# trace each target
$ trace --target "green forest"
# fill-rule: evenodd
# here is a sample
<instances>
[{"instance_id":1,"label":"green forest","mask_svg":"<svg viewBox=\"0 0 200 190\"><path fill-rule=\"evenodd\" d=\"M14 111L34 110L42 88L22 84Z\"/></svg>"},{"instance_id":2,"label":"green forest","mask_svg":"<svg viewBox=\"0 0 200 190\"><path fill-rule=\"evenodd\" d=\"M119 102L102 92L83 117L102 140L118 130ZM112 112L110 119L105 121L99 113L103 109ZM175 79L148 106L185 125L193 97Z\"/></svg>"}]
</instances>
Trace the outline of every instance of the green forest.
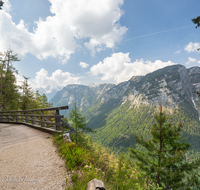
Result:
<instances>
[{"instance_id":1,"label":"green forest","mask_svg":"<svg viewBox=\"0 0 200 190\"><path fill-rule=\"evenodd\" d=\"M49 103L45 94L40 95L38 91L34 92L32 88L29 84L28 81L28 77L24 76L24 80L22 84L23 85L18 85L16 80L16 76L18 72L13 65L14 62L19 61L20 61L17 56L17 54L12 54L12 50L8 50L5 52L0 52L0 109L1 111L14 110L21 110L34 109L41 108L52 107L52 104Z\"/></svg>"},{"instance_id":2,"label":"green forest","mask_svg":"<svg viewBox=\"0 0 200 190\"><path fill-rule=\"evenodd\" d=\"M101 143L103 146L110 147L116 153L122 151L122 150L126 153L128 153L127 148L131 145L139 150L144 151L144 149L136 143L134 135L140 136L142 135L147 141L151 136L150 131L155 121L154 115L159 112L159 106L152 105L152 106L141 105L139 106L134 105L130 108L132 102L128 101L122 105L118 105L113 109L110 107L116 102L113 100L109 100L106 104L102 105L101 110L103 110L99 115L91 118L90 119L88 115L88 127L90 127L97 132L94 134L89 134L95 142ZM167 116L167 122L169 122L173 125L178 125L181 121L183 125L183 129L181 132L182 137L188 141L191 145L190 149L185 156L189 162L191 162L199 158L200 158L200 126L197 111L193 107L189 105L189 102L185 102L180 104L178 108L174 109L172 114L168 109L163 107L164 112ZM95 110L95 106L88 110L84 113L87 113L92 110Z\"/></svg>"}]
</instances>

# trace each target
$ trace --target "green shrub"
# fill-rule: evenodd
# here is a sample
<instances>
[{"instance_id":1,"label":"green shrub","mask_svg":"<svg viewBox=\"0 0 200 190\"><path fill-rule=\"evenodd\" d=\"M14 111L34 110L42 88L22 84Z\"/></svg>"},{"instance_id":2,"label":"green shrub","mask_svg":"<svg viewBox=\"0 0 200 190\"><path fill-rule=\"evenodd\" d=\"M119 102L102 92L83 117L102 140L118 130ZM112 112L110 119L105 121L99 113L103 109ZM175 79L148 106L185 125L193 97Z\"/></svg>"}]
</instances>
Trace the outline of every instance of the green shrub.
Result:
<instances>
[{"instance_id":1,"label":"green shrub","mask_svg":"<svg viewBox=\"0 0 200 190\"><path fill-rule=\"evenodd\" d=\"M61 148L61 155L64 155L65 157L67 168L70 171L77 167L81 166L81 165L89 163L90 155L91 154L77 145L75 143L71 142L71 143L63 145Z\"/></svg>"},{"instance_id":2,"label":"green shrub","mask_svg":"<svg viewBox=\"0 0 200 190\"><path fill-rule=\"evenodd\" d=\"M78 178L78 174L76 173L74 173L71 178L73 182L76 182Z\"/></svg>"}]
</instances>

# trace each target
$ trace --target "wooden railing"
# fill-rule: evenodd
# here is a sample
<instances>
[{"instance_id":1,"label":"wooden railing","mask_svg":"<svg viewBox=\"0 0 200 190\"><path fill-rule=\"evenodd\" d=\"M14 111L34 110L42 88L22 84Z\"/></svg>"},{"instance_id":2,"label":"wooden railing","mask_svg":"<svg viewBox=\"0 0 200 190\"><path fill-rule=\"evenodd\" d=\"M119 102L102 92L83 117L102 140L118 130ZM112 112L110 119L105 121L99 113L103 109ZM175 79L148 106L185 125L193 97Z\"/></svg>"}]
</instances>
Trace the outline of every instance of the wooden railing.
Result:
<instances>
[{"instance_id":1,"label":"wooden railing","mask_svg":"<svg viewBox=\"0 0 200 190\"><path fill-rule=\"evenodd\" d=\"M65 116L61 115L60 116L59 110L69 109L68 108L68 106L64 106L60 107L47 108L39 109L26 110L14 111L6 111L0 112L0 123L10 123L25 124L33 127L43 131L50 132L50 133L57 132L61 133L61 126L63 126L63 128L66 127L70 129L71 130L66 132L71 133L75 133L76 131L67 124L60 118L63 118ZM50 115L46 114L45 116L44 112L51 112L49 111L54 112Z\"/></svg>"}]
</instances>

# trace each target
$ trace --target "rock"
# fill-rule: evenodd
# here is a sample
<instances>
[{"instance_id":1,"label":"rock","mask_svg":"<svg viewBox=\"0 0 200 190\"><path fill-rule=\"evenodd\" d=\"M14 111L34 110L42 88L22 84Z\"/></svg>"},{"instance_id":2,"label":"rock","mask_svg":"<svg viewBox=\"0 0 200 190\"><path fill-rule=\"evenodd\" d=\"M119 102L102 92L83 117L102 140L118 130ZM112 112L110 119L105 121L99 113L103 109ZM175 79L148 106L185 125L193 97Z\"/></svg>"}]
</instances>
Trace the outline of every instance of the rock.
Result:
<instances>
[{"instance_id":1,"label":"rock","mask_svg":"<svg viewBox=\"0 0 200 190\"><path fill-rule=\"evenodd\" d=\"M72 142L70 138L70 137L69 133L64 133L63 136L64 139L68 141Z\"/></svg>"},{"instance_id":2,"label":"rock","mask_svg":"<svg viewBox=\"0 0 200 190\"><path fill-rule=\"evenodd\" d=\"M94 180L89 181L86 187L86 190L105 190L105 188L104 183L100 180L96 179L92 179Z\"/></svg>"}]
</instances>

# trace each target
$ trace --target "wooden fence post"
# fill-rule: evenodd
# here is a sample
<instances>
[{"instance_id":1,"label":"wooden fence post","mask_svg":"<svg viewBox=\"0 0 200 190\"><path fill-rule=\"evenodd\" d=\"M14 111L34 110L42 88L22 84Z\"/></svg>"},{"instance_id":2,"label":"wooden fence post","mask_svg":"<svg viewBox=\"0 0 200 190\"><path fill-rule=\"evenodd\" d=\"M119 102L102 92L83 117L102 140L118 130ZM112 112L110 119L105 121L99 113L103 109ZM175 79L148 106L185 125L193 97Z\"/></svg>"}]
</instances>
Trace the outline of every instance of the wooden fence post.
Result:
<instances>
[{"instance_id":1,"label":"wooden fence post","mask_svg":"<svg viewBox=\"0 0 200 190\"><path fill-rule=\"evenodd\" d=\"M60 126L57 125L57 123L60 123L60 118L55 118L56 128L56 130L60 130ZM59 110L56 110L56 114L54 115L59 115Z\"/></svg>"},{"instance_id":2,"label":"wooden fence post","mask_svg":"<svg viewBox=\"0 0 200 190\"><path fill-rule=\"evenodd\" d=\"M41 116L41 127L44 127L44 123L42 123L43 119L43 117ZM41 115L42 115L44 115L44 111L41 111Z\"/></svg>"}]
</instances>

